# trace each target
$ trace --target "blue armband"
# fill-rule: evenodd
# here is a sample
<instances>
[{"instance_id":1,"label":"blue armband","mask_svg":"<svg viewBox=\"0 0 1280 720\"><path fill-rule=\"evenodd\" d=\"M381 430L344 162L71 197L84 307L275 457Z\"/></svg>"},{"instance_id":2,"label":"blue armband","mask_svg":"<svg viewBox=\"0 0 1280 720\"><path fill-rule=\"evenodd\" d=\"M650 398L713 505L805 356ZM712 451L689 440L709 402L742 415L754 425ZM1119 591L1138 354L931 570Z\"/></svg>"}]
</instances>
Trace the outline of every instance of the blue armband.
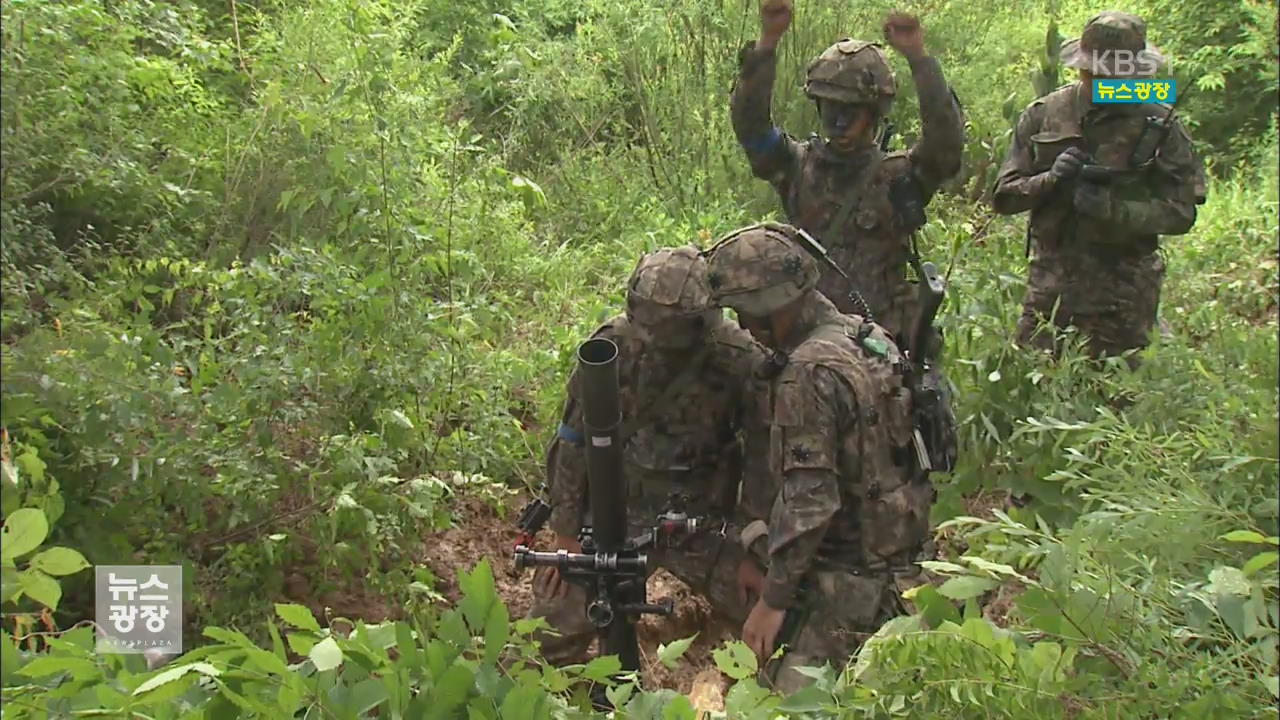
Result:
<instances>
[{"instance_id":1,"label":"blue armband","mask_svg":"<svg viewBox=\"0 0 1280 720\"><path fill-rule=\"evenodd\" d=\"M778 128L774 127L765 133L743 143L743 147L748 151L755 154L764 154L774 151L782 141L782 135Z\"/></svg>"},{"instance_id":2,"label":"blue armband","mask_svg":"<svg viewBox=\"0 0 1280 720\"><path fill-rule=\"evenodd\" d=\"M566 424L561 423L557 431L557 437L565 440L574 446L581 447L584 445L584 438L583 434Z\"/></svg>"}]
</instances>

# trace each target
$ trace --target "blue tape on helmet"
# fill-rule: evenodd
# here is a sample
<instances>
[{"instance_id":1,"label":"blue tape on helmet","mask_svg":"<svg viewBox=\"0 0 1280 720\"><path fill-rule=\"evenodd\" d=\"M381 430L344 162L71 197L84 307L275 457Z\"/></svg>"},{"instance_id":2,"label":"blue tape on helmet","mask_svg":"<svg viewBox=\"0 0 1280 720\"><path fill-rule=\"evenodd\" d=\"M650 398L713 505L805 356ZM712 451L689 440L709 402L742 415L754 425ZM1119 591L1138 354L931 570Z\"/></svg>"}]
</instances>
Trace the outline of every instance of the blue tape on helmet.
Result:
<instances>
[{"instance_id":1,"label":"blue tape on helmet","mask_svg":"<svg viewBox=\"0 0 1280 720\"><path fill-rule=\"evenodd\" d=\"M778 128L774 127L767 132L743 143L744 148L749 151L756 154L765 154L774 150L782 142L782 135Z\"/></svg>"},{"instance_id":2,"label":"blue tape on helmet","mask_svg":"<svg viewBox=\"0 0 1280 720\"><path fill-rule=\"evenodd\" d=\"M567 425L561 422L557 431L557 437L563 439L576 446L580 447L584 445L584 437L582 433Z\"/></svg>"}]
</instances>

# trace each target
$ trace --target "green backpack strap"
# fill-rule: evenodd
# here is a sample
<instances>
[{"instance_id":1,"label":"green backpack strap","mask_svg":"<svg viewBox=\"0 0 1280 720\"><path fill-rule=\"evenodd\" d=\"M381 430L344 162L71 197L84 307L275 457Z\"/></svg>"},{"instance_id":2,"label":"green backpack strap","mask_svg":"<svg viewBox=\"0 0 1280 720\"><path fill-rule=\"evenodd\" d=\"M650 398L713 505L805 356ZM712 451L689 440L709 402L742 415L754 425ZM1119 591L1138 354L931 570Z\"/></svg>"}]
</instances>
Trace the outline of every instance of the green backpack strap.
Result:
<instances>
[{"instance_id":1,"label":"green backpack strap","mask_svg":"<svg viewBox=\"0 0 1280 720\"><path fill-rule=\"evenodd\" d=\"M620 428L619 437L620 444L624 447L626 443L637 430L647 424L655 417L659 409L667 405L697 374L704 364L711 352L714 341L709 341L690 361L684 368L664 389L660 394L631 419L623 422Z\"/></svg>"}]
</instances>

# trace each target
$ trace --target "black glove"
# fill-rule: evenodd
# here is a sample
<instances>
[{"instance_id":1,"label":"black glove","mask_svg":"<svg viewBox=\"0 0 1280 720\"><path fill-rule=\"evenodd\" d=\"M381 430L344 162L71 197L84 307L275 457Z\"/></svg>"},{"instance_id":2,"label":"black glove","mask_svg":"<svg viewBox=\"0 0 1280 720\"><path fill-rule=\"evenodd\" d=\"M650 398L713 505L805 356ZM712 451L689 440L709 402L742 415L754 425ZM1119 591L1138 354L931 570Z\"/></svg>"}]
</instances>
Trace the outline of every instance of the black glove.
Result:
<instances>
[{"instance_id":1,"label":"black glove","mask_svg":"<svg viewBox=\"0 0 1280 720\"><path fill-rule=\"evenodd\" d=\"M1049 171L1052 177L1060 181L1069 180L1077 176L1087 156L1082 150L1073 147L1065 150L1057 156Z\"/></svg>"}]
</instances>

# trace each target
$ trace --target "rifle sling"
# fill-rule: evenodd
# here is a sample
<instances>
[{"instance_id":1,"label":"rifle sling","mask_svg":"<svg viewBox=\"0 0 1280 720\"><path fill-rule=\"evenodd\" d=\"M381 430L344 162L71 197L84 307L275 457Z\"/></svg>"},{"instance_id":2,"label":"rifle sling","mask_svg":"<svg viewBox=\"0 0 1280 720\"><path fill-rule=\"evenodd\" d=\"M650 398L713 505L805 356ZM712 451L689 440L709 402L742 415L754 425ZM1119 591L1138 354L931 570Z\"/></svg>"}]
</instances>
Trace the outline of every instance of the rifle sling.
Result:
<instances>
[{"instance_id":1,"label":"rifle sling","mask_svg":"<svg viewBox=\"0 0 1280 720\"><path fill-rule=\"evenodd\" d=\"M871 159L851 185L845 196L841 205L821 233L819 240L830 245L830 240L840 229L844 227L858 202L866 186L875 175L883 158L882 154L877 148Z\"/></svg>"}]
</instances>

